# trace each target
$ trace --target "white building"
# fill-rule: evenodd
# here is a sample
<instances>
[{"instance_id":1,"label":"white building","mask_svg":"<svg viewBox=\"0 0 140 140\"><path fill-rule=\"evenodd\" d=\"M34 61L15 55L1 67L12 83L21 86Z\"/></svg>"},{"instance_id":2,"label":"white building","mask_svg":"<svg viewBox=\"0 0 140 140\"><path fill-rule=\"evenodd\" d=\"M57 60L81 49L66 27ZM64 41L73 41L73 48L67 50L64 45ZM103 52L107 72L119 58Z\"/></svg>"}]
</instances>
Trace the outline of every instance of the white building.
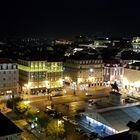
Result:
<instances>
[{"instance_id":1,"label":"white building","mask_svg":"<svg viewBox=\"0 0 140 140\"><path fill-rule=\"evenodd\" d=\"M140 50L140 37L134 37L132 41L133 49L134 52L138 52L139 54Z\"/></svg>"},{"instance_id":2,"label":"white building","mask_svg":"<svg viewBox=\"0 0 140 140\"><path fill-rule=\"evenodd\" d=\"M128 65L124 70L123 82L123 86L124 88L130 90L128 91L132 93L139 92L140 90L140 62L138 62L131 65Z\"/></svg>"},{"instance_id":3,"label":"white building","mask_svg":"<svg viewBox=\"0 0 140 140\"><path fill-rule=\"evenodd\" d=\"M109 64L105 64L104 67L104 82L110 84L110 83L114 83L115 81L119 84L121 84L123 77L124 69L122 65L118 63L111 64L107 63Z\"/></svg>"},{"instance_id":4,"label":"white building","mask_svg":"<svg viewBox=\"0 0 140 140\"><path fill-rule=\"evenodd\" d=\"M19 77L18 72L18 68L16 63L14 63L8 59L2 59L1 57L0 62L0 94L10 94L17 93L18 87L18 83Z\"/></svg>"}]
</instances>

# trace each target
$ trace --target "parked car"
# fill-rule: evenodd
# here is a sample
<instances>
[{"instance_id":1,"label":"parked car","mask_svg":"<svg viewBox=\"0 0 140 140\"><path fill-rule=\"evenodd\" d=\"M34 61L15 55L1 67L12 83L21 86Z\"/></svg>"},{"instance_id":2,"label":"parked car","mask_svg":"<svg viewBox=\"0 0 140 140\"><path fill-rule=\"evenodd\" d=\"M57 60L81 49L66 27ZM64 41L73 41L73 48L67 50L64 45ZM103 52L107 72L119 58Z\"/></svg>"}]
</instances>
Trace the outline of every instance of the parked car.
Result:
<instances>
[{"instance_id":1,"label":"parked car","mask_svg":"<svg viewBox=\"0 0 140 140\"><path fill-rule=\"evenodd\" d=\"M54 113L54 110L50 110L46 111L47 110L43 111L49 115Z\"/></svg>"},{"instance_id":2,"label":"parked car","mask_svg":"<svg viewBox=\"0 0 140 140\"><path fill-rule=\"evenodd\" d=\"M92 96L94 94L92 93L86 92L85 95L88 96Z\"/></svg>"},{"instance_id":3,"label":"parked car","mask_svg":"<svg viewBox=\"0 0 140 140\"><path fill-rule=\"evenodd\" d=\"M45 110L46 112L52 110L50 111L54 111L56 110L51 107L53 106L46 106Z\"/></svg>"},{"instance_id":4,"label":"parked car","mask_svg":"<svg viewBox=\"0 0 140 140\"><path fill-rule=\"evenodd\" d=\"M49 115L54 114L56 112L55 109L52 109L51 106L47 106L44 112L48 114Z\"/></svg>"},{"instance_id":5,"label":"parked car","mask_svg":"<svg viewBox=\"0 0 140 140\"><path fill-rule=\"evenodd\" d=\"M53 117L57 118L61 118L63 114L61 113L63 112L58 112L54 113L57 114Z\"/></svg>"},{"instance_id":6,"label":"parked car","mask_svg":"<svg viewBox=\"0 0 140 140\"><path fill-rule=\"evenodd\" d=\"M86 132L85 131L81 129L80 131L80 135L81 133L82 135Z\"/></svg>"},{"instance_id":7,"label":"parked car","mask_svg":"<svg viewBox=\"0 0 140 140\"><path fill-rule=\"evenodd\" d=\"M68 116L63 116L63 118L62 116L63 120L68 121L69 121L69 120Z\"/></svg>"},{"instance_id":8,"label":"parked car","mask_svg":"<svg viewBox=\"0 0 140 140\"><path fill-rule=\"evenodd\" d=\"M69 120L70 123L74 125L78 125L78 122L74 120Z\"/></svg>"},{"instance_id":9,"label":"parked car","mask_svg":"<svg viewBox=\"0 0 140 140\"><path fill-rule=\"evenodd\" d=\"M76 132L80 132L82 130L78 127L76 127L75 130Z\"/></svg>"},{"instance_id":10,"label":"parked car","mask_svg":"<svg viewBox=\"0 0 140 140\"><path fill-rule=\"evenodd\" d=\"M54 118L56 115L54 112L50 114L49 115Z\"/></svg>"},{"instance_id":11,"label":"parked car","mask_svg":"<svg viewBox=\"0 0 140 140\"><path fill-rule=\"evenodd\" d=\"M54 118L61 118L62 116L62 112L59 112L55 111L50 114L49 115Z\"/></svg>"},{"instance_id":12,"label":"parked car","mask_svg":"<svg viewBox=\"0 0 140 140\"><path fill-rule=\"evenodd\" d=\"M88 102L89 103L94 103L94 100L93 99L89 99Z\"/></svg>"}]
</instances>

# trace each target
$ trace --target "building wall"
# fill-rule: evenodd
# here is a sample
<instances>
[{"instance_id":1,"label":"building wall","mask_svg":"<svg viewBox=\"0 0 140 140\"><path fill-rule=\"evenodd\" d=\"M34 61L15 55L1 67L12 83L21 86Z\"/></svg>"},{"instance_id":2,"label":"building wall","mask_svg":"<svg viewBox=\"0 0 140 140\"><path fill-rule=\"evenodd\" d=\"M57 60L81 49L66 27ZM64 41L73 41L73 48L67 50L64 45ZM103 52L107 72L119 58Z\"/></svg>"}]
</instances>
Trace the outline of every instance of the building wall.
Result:
<instances>
[{"instance_id":1,"label":"building wall","mask_svg":"<svg viewBox=\"0 0 140 140\"><path fill-rule=\"evenodd\" d=\"M65 73L64 76L66 81L68 76L69 82L77 82L79 84L86 84L84 83L91 84L102 83L103 81L103 64L102 60L67 60L65 64L64 65L65 69Z\"/></svg>"},{"instance_id":2,"label":"building wall","mask_svg":"<svg viewBox=\"0 0 140 140\"><path fill-rule=\"evenodd\" d=\"M15 134L11 135L0 137L0 140L21 140L21 134Z\"/></svg>"},{"instance_id":3,"label":"building wall","mask_svg":"<svg viewBox=\"0 0 140 140\"><path fill-rule=\"evenodd\" d=\"M28 93L34 90L40 90L38 91L45 90L55 88L59 88L63 87L63 63L61 62L56 62L38 61L29 61L19 60L19 74L20 84L22 88L22 91Z\"/></svg>"},{"instance_id":4,"label":"building wall","mask_svg":"<svg viewBox=\"0 0 140 140\"><path fill-rule=\"evenodd\" d=\"M104 68L104 82L109 82L114 83L115 81L120 84L121 84L121 82L123 78L124 70L123 66L120 66L116 64L113 65L115 66L110 66L110 65L109 63L107 67L107 64Z\"/></svg>"},{"instance_id":5,"label":"building wall","mask_svg":"<svg viewBox=\"0 0 140 140\"><path fill-rule=\"evenodd\" d=\"M129 68L125 68L124 70L123 85L124 88L131 89L135 90L140 91L140 69L138 69L135 67L134 69L130 67Z\"/></svg>"},{"instance_id":6,"label":"building wall","mask_svg":"<svg viewBox=\"0 0 140 140\"><path fill-rule=\"evenodd\" d=\"M18 74L19 70L18 72L17 64L13 63L10 63L6 64L0 64L0 94L6 94L13 93L17 93L18 86L19 76L19 72Z\"/></svg>"},{"instance_id":7,"label":"building wall","mask_svg":"<svg viewBox=\"0 0 140 140\"><path fill-rule=\"evenodd\" d=\"M140 37L134 37L132 41L133 50L134 52L138 52L139 54L140 50Z\"/></svg>"}]
</instances>

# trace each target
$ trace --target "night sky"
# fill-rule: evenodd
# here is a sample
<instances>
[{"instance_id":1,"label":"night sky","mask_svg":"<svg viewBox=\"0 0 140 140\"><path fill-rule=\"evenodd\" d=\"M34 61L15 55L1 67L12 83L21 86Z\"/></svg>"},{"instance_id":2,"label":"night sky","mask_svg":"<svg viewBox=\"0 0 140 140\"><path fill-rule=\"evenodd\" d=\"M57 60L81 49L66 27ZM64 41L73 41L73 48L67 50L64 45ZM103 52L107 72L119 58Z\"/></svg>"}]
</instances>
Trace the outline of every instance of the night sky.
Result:
<instances>
[{"instance_id":1,"label":"night sky","mask_svg":"<svg viewBox=\"0 0 140 140\"><path fill-rule=\"evenodd\" d=\"M134 1L126 0L83 0L70 0L49 0L51 1L45 0L17 0L19 1L11 0L3 0L0 4L0 36L12 35L16 35L39 34L45 34L49 36L59 36L57 37L72 36L78 34L89 34L98 35L121 36L133 36L140 35L140 12L139 5L140 7L140 2L133 0Z\"/></svg>"}]
</instances>

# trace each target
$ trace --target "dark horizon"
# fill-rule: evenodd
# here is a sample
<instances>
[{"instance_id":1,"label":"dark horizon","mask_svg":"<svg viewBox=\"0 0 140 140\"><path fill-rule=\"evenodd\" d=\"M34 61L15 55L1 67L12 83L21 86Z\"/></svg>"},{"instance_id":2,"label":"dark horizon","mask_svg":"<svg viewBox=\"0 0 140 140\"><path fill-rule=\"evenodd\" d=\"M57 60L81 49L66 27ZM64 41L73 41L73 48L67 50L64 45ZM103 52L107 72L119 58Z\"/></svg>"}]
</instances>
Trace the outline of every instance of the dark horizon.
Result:
<instances>
[{"instance_id":1,"label":"dark horizon","mask_svg":"<svg viewBox=\"0 0 140 140\"><path fill-rule=\"evenodd\" d=\"M94 35L109 36L116 36L114 37L123 36L128 37L132 36L136 36L140 35L140 29L139 27L140 23L139 6L140 2L135 0L132 2L124 0L122 3L120 0L113 1L109 0L108 1L94 0L92 1L88 0L84 2L77 0L76 2L72 1L67 1L62 0L58 2L52 1L51 2L45 1L41 1L35 2L37 1L30 0L30 2L18 2L14 1L6 2L5 1L1 2L0 17L1 17L0 28L0 37L11 36L16 36L45 35L49 37L71 37L80 34L84 34L88 35L90 34Z\"/></svg>"}]
</instances>

